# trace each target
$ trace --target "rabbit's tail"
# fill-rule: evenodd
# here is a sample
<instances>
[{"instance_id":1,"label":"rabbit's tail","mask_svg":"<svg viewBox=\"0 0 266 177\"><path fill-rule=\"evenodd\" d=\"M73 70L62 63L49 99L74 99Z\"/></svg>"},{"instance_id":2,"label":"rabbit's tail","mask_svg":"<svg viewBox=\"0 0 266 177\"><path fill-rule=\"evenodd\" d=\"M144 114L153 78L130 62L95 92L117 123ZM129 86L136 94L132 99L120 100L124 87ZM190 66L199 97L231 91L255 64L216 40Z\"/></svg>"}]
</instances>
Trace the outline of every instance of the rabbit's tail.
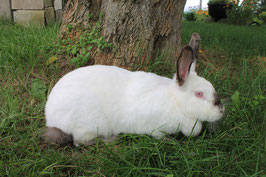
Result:
<instances>
[{"instance_id":1,"label":"rabbit's tail","mask_svg":"<svg viewBox=\"0 0 266 177\"><path fill-rule=\"evenodd\" d=\"M46 133L44 135L46 141L52 143L60 144L64 145L62 144L67 144L73 142L73 136L71 135L69 135L65 133L60 129L55 127L48 127Z\"/></svg>"}]
</instances>

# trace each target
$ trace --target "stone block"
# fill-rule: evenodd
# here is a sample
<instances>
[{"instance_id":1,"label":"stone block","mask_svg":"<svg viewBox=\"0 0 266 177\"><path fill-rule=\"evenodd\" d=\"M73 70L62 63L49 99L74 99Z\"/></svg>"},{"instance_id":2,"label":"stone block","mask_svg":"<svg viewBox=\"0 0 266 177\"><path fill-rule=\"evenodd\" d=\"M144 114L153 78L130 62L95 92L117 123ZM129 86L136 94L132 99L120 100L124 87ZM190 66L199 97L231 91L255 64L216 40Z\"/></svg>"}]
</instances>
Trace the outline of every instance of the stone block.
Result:
<instances>
[{"instance_id":1,"label":"stone block","mask_svg":"<svg viewBox=\"0 0 266 177\"><path fill-rule=\"evenodd\" d=\"M53 7L49 7L45 9L45 15L46 23L49 24L56 22L55 21L55 17L54 8Z\"/></svg>"},{"instance_id":2,"label":"stone block","mask_svg":"<svg viewBox=\"0 0 266 177\"><path fill-rule=\"evenodd\" d=\"M63 10L56 10L56 21L58 22L62 22L63 16Z\"/></svg>"},{"instance_id":3,"label":"stone block","mask_svg":"<svg viewBox=\"0 0 266 177\"><path fill-rule=\"evenodd\" d=\"M63 0L54 0L54 6L55 10L59 10L63 9Z\"/></svg>"},{"instance_id":4,"label":"stone block","mask_svg":"<svg viewBox=\"0 0 266 177\"><path fill-rule=\"evenodd\" d=\"M44 7L52 7L53 5L53 0L44 0Z\"/></svg>"},{"instance_id":5,"label":"stone block","mask_svg":"<svg viewBox=\"0 0 266 177\"><path fill-rule=\"evenodd\" d=\"M11 5L12 3L12 9L26 9L24 10L31 9L44 9L44 1L42 0L12 0L11 3L12 1Z\"/></svg>"},{"instance_id":6,"label":"stone block","mask_svg":"<svg viewBox=\"0 0 266 177\"><path fill-rule=\"evenodd\" d=\"M0 5L1 3L0 8L0 18L6 20L12 20L11 9L10 0L0 0Z\"/></svg>"},{"instance_id":7,"label":"stone block","mask_svg":"<svg viewBox=\"0 0 266 177\"><path fill-rule=\"evenodd\" d=\"M14 22L18 24L20 24L27 27L31 25L38 27L43 27L45 26L44 17L44 10L18 10L13 12L14 18Z\"/></svg>"}]
</instances>

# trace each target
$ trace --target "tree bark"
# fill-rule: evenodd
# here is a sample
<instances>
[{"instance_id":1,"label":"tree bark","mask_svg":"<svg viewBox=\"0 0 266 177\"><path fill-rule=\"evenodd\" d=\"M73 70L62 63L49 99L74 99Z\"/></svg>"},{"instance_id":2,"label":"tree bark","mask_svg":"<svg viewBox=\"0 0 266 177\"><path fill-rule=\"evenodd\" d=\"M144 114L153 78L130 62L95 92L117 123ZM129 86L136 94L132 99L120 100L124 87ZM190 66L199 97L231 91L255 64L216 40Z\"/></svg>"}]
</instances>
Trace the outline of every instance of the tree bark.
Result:
<instances>
[{"instance_id":1,"label":"tree bark","mask_svg":"<svg viewBox=\"0 0 266 177\"><path fill-rule=\"evenodd\" d=\"M69 35L67 25L81 25L87 28L89 24L92 25L98 21L100 12L102 13L102 27L101 34L105 41L113 44L115 48L111 50L103 52L98 52L97 48L93 53L93 63L98 64L115 65L131 69L135 65L146 65L159 54L166 53L170 54L170 56L174 56L179 52L181 41L181 32L182 16L186 0L69 0L66 5L60 33L65 32ZM92 19L88 20L86 17L88 14L92 14ZM81 32L77 27L75 34L78 36Z\"/></svg>"}]
</instances>

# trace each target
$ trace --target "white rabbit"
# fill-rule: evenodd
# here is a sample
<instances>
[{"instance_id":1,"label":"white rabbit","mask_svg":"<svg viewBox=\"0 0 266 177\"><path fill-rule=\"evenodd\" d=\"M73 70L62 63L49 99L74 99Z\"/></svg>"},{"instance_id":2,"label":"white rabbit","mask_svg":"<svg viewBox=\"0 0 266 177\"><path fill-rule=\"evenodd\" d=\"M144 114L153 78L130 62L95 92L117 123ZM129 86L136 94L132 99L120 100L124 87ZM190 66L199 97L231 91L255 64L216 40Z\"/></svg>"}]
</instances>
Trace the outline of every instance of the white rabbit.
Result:
<instances>
[{"instance_id":1,"label":"white rabbit","mask_svg":"<svg viewBox=\"0 0 266 177\"><path fill-rule=\"evenodd\" d=\"M183 48L177 60L177 74L171 79L154 74L140 71L132 72L118 67L98 65L83 67L75 70L67 74L59 80L52 90L48 98L45 109L47 131L45 136L48 141L56 143L63 144L73 140L76 146L80 143L88 145L93 143L94 138L99 137L106 141L111 139L121 133L147 134L157 138L163 137L165 133L172 134L176 133L180 131L187 136L195 136L199 134L202 128L202 121L212 122L220 119L224 112L224 108L219 99L211 83L203 78L198 76L195 70L195 65L199 50L200 38L198 34L194 33L189 44Z\"/></svg>"}]
</instances>

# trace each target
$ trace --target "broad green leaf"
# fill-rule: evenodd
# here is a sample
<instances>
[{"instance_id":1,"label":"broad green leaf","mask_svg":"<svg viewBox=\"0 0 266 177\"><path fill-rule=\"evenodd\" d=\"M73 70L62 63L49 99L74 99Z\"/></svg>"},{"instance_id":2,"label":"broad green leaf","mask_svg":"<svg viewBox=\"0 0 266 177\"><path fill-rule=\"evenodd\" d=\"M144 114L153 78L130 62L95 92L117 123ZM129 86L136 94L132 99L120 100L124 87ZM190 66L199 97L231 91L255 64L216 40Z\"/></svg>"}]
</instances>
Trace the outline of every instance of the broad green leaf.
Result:
<instances>
[{"instance_id":1,"label":"broad green leaf","mask_svg":"<svg viewBox=\"0 0 266 177\"><path fill-rule=\"evenodd\" d=\"M43 101L45 98L45 94L47 90L47 86L39 79L33 79L31 85L31 91L32 95L38 99L38 100Z\"/></svg>"},{"instance_id":2,"label":"broad green leaf","mask_svg":"<svg viewBox=\"0 0 266 177\"><path fill-rule=\"evenodd\" d=\"M90 52L92 50L93 46L89 46L88 49Z\"/></svg>"},{"instance_id":3,"label":"broad green leaf","mask_svg":"<svg viewBox=\"0 0 266 177\"><path fill-rule=\"evenodd\" d=\"M74 56L77 52L77 47L73 47L72 51L71 51Z\"/></svg>"}]
</instances>

